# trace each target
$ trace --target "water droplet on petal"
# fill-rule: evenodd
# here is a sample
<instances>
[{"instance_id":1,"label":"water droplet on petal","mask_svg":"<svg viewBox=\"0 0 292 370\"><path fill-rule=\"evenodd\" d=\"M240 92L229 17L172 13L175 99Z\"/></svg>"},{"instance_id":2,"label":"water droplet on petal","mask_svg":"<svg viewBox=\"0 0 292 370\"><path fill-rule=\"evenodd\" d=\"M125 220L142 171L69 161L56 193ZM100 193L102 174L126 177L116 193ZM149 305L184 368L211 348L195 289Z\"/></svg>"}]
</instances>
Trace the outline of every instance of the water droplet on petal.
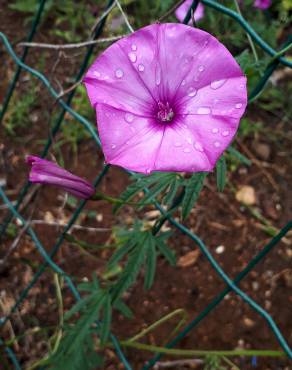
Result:
<instances>
[{"instance_id":1,"label":"water droplet on petal","mask_svg":"<svg viewBox=\"0 0 292 370\"><path fill-rule=\"evenodd\" d=\"M94 76L97 76L95 77L99 78L101 77L101 73L97 71L95 71L93 72Z\"/></svg>"},{"instance_id":2,"label":"water droplet on petal","mask_svg":"<svg viewBox=\"0 0 292 370\"><path fill-rule=\"evenodd\" d=\"M126 145L129 145L130 143L130 141L126 141Z\"/></svg>"},{"instance_id":3,"label":"water droplet on petal","mask_svg":"<svg viewBox=\"0 0 292 370\"><path fill-rule=\"evenodd\" d=\"M219 99L214 99L214 104L217 104L219 101Z\"/></svg>"},{"instance_id":4,"label":"water droplet on petal","mask_svg":"<svg viewBox=\"0 0 292 370\"><path fill-rule=\"evenodd\" d=\"M143 72L145 68L146 67L142 64L139 64L138 66L138 70L141 72Z\"/></svg>"},{"instance_id":5,"label":"water droplet on petal","mask_svg":"<svg viewBox=\"0 0 292 370\"><path fill-rule=\"evenodd\" d=\"M186 148L182 150L184 151L182 152L186 153L190 153L191 152L190 148Z\"/></svg>"},{"instance_id":6,"label":"water droplet on petal","mask_svg":"<svg viewBox=\"0 0 292 370\"><path fill-rule=\"evenodd\" d=\"M207 115L211 113L211 109L208 107L199 107L197 110L197 114L203 115Z\"/></svg>"},{"instance_id":7,"label":"water droplet on petal","mask_svg":"<svg viewBox=\"0 0 292 370\"><path fill-rule=\"evenodd\" d=\"M174 145L176 147L181 147L182 145L182 143L180 142L175 142Z\"/></svg>"},{"instance_id":8,"label":"water droplet on petal","mask_svg":"<svg viewBox=\"0 0 292 370\"><path fill-rule=\"evenodd\" d=\"M131 47L132 50L135 51L137 50L137 46L134 44L132 44Z\"/></svg>"},{"instance_id":9,"label":"water droplet on petal","mask_svg":"<svg viewBox=\"0 0 292 370\"><path fill-rule=\"evenodd\" d=\"M192 144L192 139L191 138L187 138L186 141L190 144Z\"/></svg>"},{"instance_id":10,"label":"water droplet on petal","mask_svg":"<svg viewBox=\"0 0 292 370\"><path fill-rule=\"evenodd\" d=\"M128 56L131 62L134 63L136 62L137 58L136 54L134 52L130 52L129 54L128 52Z\"/></svg>"},{"instance_id":11,"label":"water droplet on petal","mask_svg":"<svg viewBox=\"0 0 292 370\"><path fill-rule=\"evenodd\" d=\"M202 146L199 142L195 142L194 144L194 148L199 151L201 152L205 151L204 150Z\"/></svg>"},{"instance_id":12,"label":"water droplet on petal","mask_svg":"<svg viewBox=\"0 0 292 370\"><path fill-rule=\"evenodd\" d=\"M181 84L183 87L186 83L185 79L184 81L183 79Z\"/></svg>"},{"instance_id":13,"label":"water droplet on petal","mask_svg":"<svg viewBox=\"0 0 292 370\"><path fill-rule=\"evenodd\" d=\"M121 69L117 69L115 72L115 76L118 78L122 78L124 74L123 70Z\"/></svg>"},{"instance_id":14,"label":"water droplet on petal","mask_svg":"<svg viewBox=\"0 0 292 370\"><path fill-rule=\"evenodd\" d=\"M160 85L161 81L161 69L159 64L158 63L156 67L155 78L155 82L157 86Z\"/></svg>"},{"instance_id":15,"label":"water droplet on petal","mask_svg":"<svg viewBox=\"0 0 292 370\"><path fill-rule=\"evenodd\" d=\"M215 147L217 148L221 146L220 142L219 141L215 141L214 144Z\"/></svg>"},{"instance_id":16,"label":"water droplet on petal","mask_svg":"<svg viewBox=\"0 0 292 370\"><path fill-rule=\"evenodd\" d=\"M219 129L217 128L213 128L212 130L213 131L211 132L215 134L219 132Z\"/></svg>"},{"instance_id":17,"label":"water droplet on petal","mask_svg":"<svg viewBox=\"0 0 292 370\"><path fill-rule=\"evenodd\" d=\"M197 90L192 87L191 86L188 90L188 95L189 97L193 97L196 96L197 92Z\"/></svg>"},{"instance_id":18,"label":"water droplet on petal","mask_svg":"<svg viewBox=\"0 0 292 370\"><path fill-rule=\"evenodd\" d=\"M237 103L235 106L235 108L240 109L242 107L242 103Z\"/></svg>"},{"instance_id":19,"label":"water droplet on petal","mask_svg":"<svg viewBox=\"0 0 292 370\"><path fill-rule=\"evenodd\" d=\"M150 169L146 169L146 173L149 174L151 173L151 170Z\"/></svg>"},{"instance_id":20,"label":"water droplet on petal","mask_svg":"<svg viewBox=\"0 0 292 370\"><path fill-rule=\"evenodd\" d=\"M205 68L202 64L201 66L198 67L199 72L203 72Z\"/></svg>"},{"instance_id":21,"label":"water droplet on petal","mask_svg":"<svg viewBox=\"0 0 292 370\"><path fill-rule=\"evenodd\" d=\"M132 123L134 119L134 115L130 113L126 113L124 119L125 117L126 122L131 123Z\"/></svg>"},{"instance_id":22,"label":"water droplet on petal","mask_svg":"<svg viewBox=\"0 0 292 370\"><path fill-rule=\"evenodd\" d=\"M227 80L225 79L221 79L223 80L215 80L211 82L210 87L215 90L218 89L224 85Z\"/></svg>"},{"instance_id":23,"label":"water droplet on petal","mask_svg":"<svg viewBox=\"0 0 292 370\"><path fill-rule=\"evenodd\" d=\"M222 136L226 137L227 136L231 133L227 130L222 132Z\"/></svg>"},{"instance_id":24,"label":"water droplet on petal","mask_svg":"<svg viewBox=\"0 0 292 370\"><path fill-rule=\"evenodd\" d=\"M242 84L240 84L239 87L239 89L244 89L244 85Z\"/></svg>"},{"instance_id":25,"label":"water droplet on petal","mask_svg":"<svg viewBox=\"0 0 292 370\"><path fill-rule=\"evenodd\" d=\"M111 146L112 149L115 149L116 147L115 143L114 145L113 143Z\"/></svg>"}]
</instances>

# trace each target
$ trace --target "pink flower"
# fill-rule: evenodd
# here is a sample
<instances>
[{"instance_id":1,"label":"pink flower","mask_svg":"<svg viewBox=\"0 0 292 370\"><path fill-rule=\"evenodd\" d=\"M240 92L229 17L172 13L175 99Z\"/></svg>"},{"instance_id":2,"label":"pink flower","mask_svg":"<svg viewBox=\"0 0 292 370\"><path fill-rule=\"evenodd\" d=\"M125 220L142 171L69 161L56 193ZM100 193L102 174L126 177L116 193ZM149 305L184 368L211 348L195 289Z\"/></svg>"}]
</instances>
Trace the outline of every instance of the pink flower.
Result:
<instances>
[{"instance_id":1,"label":"pink flower","mask_svg":"<svg viewBox=\"0 0 292 370\"><path fill-rule=\"evenodd\" d=\"M254 7L264 10L270 7L271 5L271 0L255 0L254 5Z\"/></svg>"},{"instance_id":2,"label":"pink flower","mask_svg":"<svg viewBox=\"0 0 292 370\"><path fill-rule=\"evenodd\" d=\"M175 12L175 14L177 18L182 23L187 14L193 2L193 0L185 0L187 1L183 2L181 6L179 6ZM194 14L194 18L196 22L203 18L204 16L204 6L200 3L199 3ZM191 25L192 25L192 20L191 18L188 24Z\"/></svg>"},{"instance_id":3,"label":"pink flower","mask_svg":"<svg viewBox=\"0 0 292 370\"><path fill-rule=\"evenodd\" d=\"M141 29L113 44L98 57L86 74L84 81L91 104L96 109L98 128L106 161L137 172L148 173L152 171L182 171L187 172L210 171L224 150L231 142L237 130L240 118L244 112L247 103L246 80L238 64L229 52L218 40L202 30L176 23L150 25Z\"/></svg>"},{"instance_id":4,"label":"pink flower","mask_svg":"<svg viewBox=\"0 0 292 370\"><path fill-rule=\"evenodd\" d=\"M67 192L79 198L87 199L91 197L95 192L95 190L90 183L83 179L79 177L74 175L68 171L62 168L55 163L40 158L35 156L27 156L26 162L31 165L31 170L29 175L29 179L32 183L36 183L54 185L63 188Z\"/></svg>"}]
</instances>

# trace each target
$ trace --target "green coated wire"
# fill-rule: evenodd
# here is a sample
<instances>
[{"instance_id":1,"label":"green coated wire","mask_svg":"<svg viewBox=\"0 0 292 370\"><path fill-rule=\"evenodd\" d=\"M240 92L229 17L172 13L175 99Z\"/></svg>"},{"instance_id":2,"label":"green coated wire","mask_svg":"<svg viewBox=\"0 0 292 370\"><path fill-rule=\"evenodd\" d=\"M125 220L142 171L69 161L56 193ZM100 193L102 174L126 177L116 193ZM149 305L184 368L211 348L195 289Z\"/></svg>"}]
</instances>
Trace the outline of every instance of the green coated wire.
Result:
<instances>
[{"instance_id":1,"label":"green coated wire","mask_svg":"<svg viewBox=\"0 0 292 370\"><path fill-rule=\"evenodd\" d=\"M256 32L248 23L244 18L237 13L230 9L213 0L201 0L201 2L205 5L210 7L224 14L229 16L239 23L242 27L264 51L270 55L270 56L275 57L277 56L277 52L260 37ZM287 59L283 57L279 57L278 59L282 64L292 68L292 62L291 62Z\"/></svg>"},{"instance_id":2,"label":"green coated wire","mask_svg":"<svg viewBox=\"0 0 292 370\"><path fill-rule=\"evenodd\" d=\"M76 89L73 89L68 96L66 101L66 108L61 102L63 109L60 113L53 127L49 137L45 145L43 152L41 154L41 158L46 156L51 145L53 137L56 135L63 121L67 109L71 104L73 98L75 94ZM92 45L87 48L87 51L85 57L78 73L75 79L76 82L80 80L84 73L86 69L93 51L94 49L94 45ZM18 209L24 198L30 186L28 181L23 187L19 194L15 208ZM106 22L107 16L99 22L95 30L94 34L94 38L96 38L102 33L104 26ZM0 236L5 233L7 227L13 218L11 212L6 218L0 230ZM108 4L106 9L108 9L113 5L114 0L109 0Z\"/></svg>"},{"instance_id":3,"label":"green coated wire","mask_svg":"<svg viewBox=\"0 0 292 370\"><path fill-rule=\"evenodd\" d=\"M252 259L244 269L235 277L234 282L237 285L242 279L246 277L251 270L271 251L292 228L292 221L285 225L277 235L255 256ZM224 297L233 290L228 286L212 300L208 306L187 325L173 340L169 342L166 346L170 348L177 344L180 340L184 338L192 329L198 325L200 321L206 317L224 298ZM153 366L161 357L161 354L152 358L142 370L146 370Z\"/></svg>"},{"instance_id":4,"label":"green coated wire","mask_svg":"<svg viewBox=\"0 0 292 370\"><path fill-rule=\"evenodd\" d=\"M11 348L7 347L5 347L5 351L7 354L7 355L11 361L14 366L15 370L21 370L21 367L14 352ZM0 345L4 345L4 342L1 338L0 341Z\"/></svg>"},{"instance_id":5,"label":"green coated wire","mask_svg":"<svg viewBox=\"0 0 292 370\"><path fill-rule=\"evenodd\" d=\"M52 261L52 257L56 254L63 240L65 235L71 227L75 222L79 215L87 200L83 200L69 222L66 226L58 241L49 255L48 255L39 241L36 235L33 230L29 226L27 229L28 234L29 234L37 247L38 250L45 260L45 264L43 264L39 270L34 276L32 280L29 284L27 288L23 290L23 294L19 298L11 310L10 315L1 320L0 325L1 327L6 323L10 316L17 308L25 298L30 290L36 282L47 266L51 266L54 271L63 276L66 282L74 296L77 301L81 299L80 295L78 291L72 282L71 278L57 265ZM116 350L117 354L127 370L132 370L120 347L119 343L113 334L110 334L111 339ZM0 195L3 200L7 205L16 218L20 219L23 224L25 224L25 221L21 215L17 212L12 204L5 194L0 185ZM102 172L100 173L95 182L96 187L108 171L109 166L105 166Z\"/></svg>"},{"instance_id":6,"label":"green coated wire","mask_svg":"<svg viewBox=\"0 0 292 370\"><path fill-rule=\"evenodd\" d=\"M273 321L269 315L260 307L242 292L237 291L238 294L242 294L242 298L248 302L255 309L268 321L274 332L278 338L278 339L284 343L284 349L287 353L287 344L285 347L285 343L286 343L284 339L279 332L278 329ZM43 81L49 89L52 89L50 85L48 85L48 82L39 72L34 70L23 64L23 68L27 69ZM205 253L209 260L218 271L221 271L219 266L217 265L216 261L214 261L211 255L208 255L208 250L206 250ZM231 281L224 273L219 275L227 282L232 284L232 281ZM83 118L83 124L84 122L86 127L90 126L89 122ZM9 43L7 39L5 40L9 47ZM0 33L0 37L4 38L3 37ZM10 47L10 52L13 51ZM19 59L17 63L20 63ZM289 351L289 346L288 348L288 353ZM236 288L235 286L235 290L236 292ZM176 226L179 228L181 227ZM71 108L68 109L71 110ZM70 110L69 113L71 113Z\"/></svg>"},{"instance_id":7,"label":"green coated wire","mask_svg":"<svg viewBox=\"0 0 292 370\"><path fill-rule=\"evenodd\" d=\"M238 281L235 279L233 283L216 262L202 241L197 236L193 234L186 228L167 215L163 209L160 209L161 213L178 229L182 231L198 244L202 251L206 256L211 264L228 286L221 294L214 299L218 298L214 306L208 306L203 312L199 321L197 317L197 323L220 302L223 298L219 298L223 295L223 297L227 294L225 291L234 291L241 296L241 298L249 304L266 319L277 337L283 349L285 350L289 357L291 357L291 351L275 324L271 317L267 313L236 286L235 284L243 278L253 267L252 263L255 261L258 256L253 259L248 266L240 275L245 271ZM278 54L256 34L242 17L238 17L238 14L231 11L227 8L221 6L221 5L209 0L201 0L204 4L219 10L237 20L241 25L265 51L285 65L292 66L292 64ZM60 103L66 112L67 111L71 114L88 129L88 125L92 128L91 124L83 117L74 111L65 103L62 100ZM36 76L37 77L44 82L46 80L42 74L27 66L18 59L14 53L16 63L20 66ZM98 137L91 133L98 145L100 144ZM5 34L0 35L5 45ZM48 81L48 86L45 82L46 87L50 90L51 87ZM8 39L5 46L10 46ZM10 48L10 55L12 55L13 51L11 47ZM61 239L60 243L56 250L59 248L63 240ZM185 332L181 335L185 336L187 332L185 327ZM226 10L218 9L219 5ZM285 228L283 228L280 233L285 232ZM63 238L67 231L64 230L63 234ZM263 254L260 259L258 259L256 263L263 258ZM125 368L130 369L129 364ZM246 26L251 29L247 31ZM161 208L157 202L158 209ZM52 96L56 97L51 91ZM283 344L287 345L287 349ZM279 242L279 239L274 245ZM14 215L18 218L17 214ZM37 278L41 275L42 271ZM193 2L197 4L197 1ZM74 220L72 224L76 221ZM75 214L72 217L74 218Z\"/></svg>"},{"instance_id":8,"label":"green coated wire","mask_svg":"<svg viewBox=\"0 0 292 370\"><path fill-rule=\"evenodd\" d=\"M3 102L2 109L0 113L0 125L2 121L7 110L9 103L14 91L17 82L19 78L21 73L21 69L22 69L20 65L18 65L17 69L11 82ZM43 12L45 6L46 0L40 0L38 10L33 21L33 24L28 36L26 40L27 42L31 42L35 34ZM25 46L23 53L21 57L21 61L24 62L26 58L29 48Z\"/></svg>"}]
</instances>

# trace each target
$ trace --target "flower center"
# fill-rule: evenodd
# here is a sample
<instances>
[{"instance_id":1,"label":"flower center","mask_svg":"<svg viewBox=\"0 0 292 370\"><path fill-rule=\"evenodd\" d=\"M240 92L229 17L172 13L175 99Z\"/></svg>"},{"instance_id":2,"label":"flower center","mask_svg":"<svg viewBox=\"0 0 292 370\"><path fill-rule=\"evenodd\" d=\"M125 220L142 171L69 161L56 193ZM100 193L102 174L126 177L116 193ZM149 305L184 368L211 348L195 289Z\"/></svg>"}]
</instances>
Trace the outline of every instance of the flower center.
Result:
<instances>
[{"instance_id":1,"label":"flower center","mask_svg":"<svg viewBox=\"0 0 292 370\"><path fill-rule=\"evenodd\" d=\"M174 116L174 114L173 110L170 106L168 102L165 104L161 102L158 102L158 107L157 118L162 122L171 122Z\"/></svg>"}]
</instances>

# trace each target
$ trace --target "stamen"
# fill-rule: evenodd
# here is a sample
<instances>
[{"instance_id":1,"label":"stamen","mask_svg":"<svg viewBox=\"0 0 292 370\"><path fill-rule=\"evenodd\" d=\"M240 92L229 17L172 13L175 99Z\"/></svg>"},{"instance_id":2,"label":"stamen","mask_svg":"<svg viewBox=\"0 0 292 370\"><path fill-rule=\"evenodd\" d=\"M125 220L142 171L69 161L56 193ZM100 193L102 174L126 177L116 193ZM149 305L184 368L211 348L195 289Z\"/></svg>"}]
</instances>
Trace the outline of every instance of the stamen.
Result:
<instances>
[{"instance_id":1,"label":"stamen","mask_svg":"<svg viewBox=\"0 0 292 370\"><path fill-rule=\"evenodd\" d=\"M158 102L158 106L159 110L158 109L157 117L160 121L165 122L171 122L174 116L174 113L168 102L165 104L161 102Z\"/></svg>"}]
</instances>

